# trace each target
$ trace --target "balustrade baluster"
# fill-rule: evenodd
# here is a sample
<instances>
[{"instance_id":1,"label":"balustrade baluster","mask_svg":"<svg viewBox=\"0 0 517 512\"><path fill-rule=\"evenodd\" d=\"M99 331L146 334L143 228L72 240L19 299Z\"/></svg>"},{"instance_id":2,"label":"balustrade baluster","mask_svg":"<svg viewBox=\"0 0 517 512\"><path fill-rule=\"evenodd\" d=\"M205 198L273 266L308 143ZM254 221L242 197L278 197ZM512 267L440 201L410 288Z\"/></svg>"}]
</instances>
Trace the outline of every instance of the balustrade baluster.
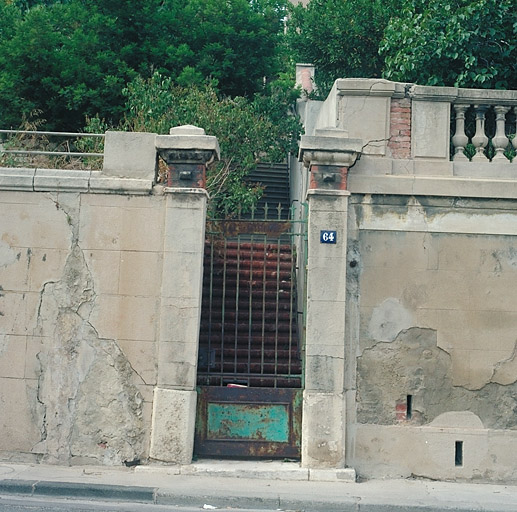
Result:
<instances>
[{"instance_id":1,"label":"balustrade baluster","mask_svg":"<svg viewBox=\"0 0 517 512\"><path fill-rule=\"evenodd\" d=\"M516 153L517 153L517 107L514 107L513 109L515 116L515 126L516 132L512 140L512 145ZM512 163L517 164L517 155L513 158Z\"/></svg>"},{"instance_id":2,"label":"balustrade baluster","mask_svg":"<svg viewBox=\"0 0 517 512\"><path fill-rule=\"evenodd\" d=\"M476 154L474 155L472 160L482 160L486 161L486 157L484 154L484 150L488 143L488 138L485 133L485 116L488 106L486 105L474 105L475 110L476 114L476 131L474 136L472 139L472 143L476 148Z\"/></svg>"},{"instance_id":3,"label":"balustrade baluster","mask_svg":"<svg viewBox=\"0 0 517 512\"><path fill-rule=\"evenodd\" d=\"M496 134L492 140L495 150L495 154L492 161L503 162L509 162L504 154L509 142L509 140L505 133L505 126L506 114L509 110L509 107L501 106L495 106L494 108L496 115Z\"/></svg>"},{"instance_id":4,"label":"balustrade baluster","mask_svg":"<svg viewBox=\"0 0 517 512\"><path fill-rule=\"evenodd\" d=\"M455 150L453 160L468 160L467 156L464 153L465 146L468 144L468 138L465 132L465 113L469 107L468 105L455 104L454 109L456 113L456 122L455 133L452 138L452 142Z\"/></svg>"}]
</instances>

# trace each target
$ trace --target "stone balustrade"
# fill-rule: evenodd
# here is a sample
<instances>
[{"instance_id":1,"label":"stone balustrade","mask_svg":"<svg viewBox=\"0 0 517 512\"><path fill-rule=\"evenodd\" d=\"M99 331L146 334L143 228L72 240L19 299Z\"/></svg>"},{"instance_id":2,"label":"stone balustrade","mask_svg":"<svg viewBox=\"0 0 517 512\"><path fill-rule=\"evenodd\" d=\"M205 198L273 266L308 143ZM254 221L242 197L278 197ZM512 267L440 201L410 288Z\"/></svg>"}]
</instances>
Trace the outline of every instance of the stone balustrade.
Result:
<instances>
[{"instance_id":1,"label":"stone balustrade","mask_svg":"<svg viewBox=\"0 0 517 512\"><path fill-rule=\"evenodd\" d=\"M391 127L389 147L392 147L392 158L429 159L451 160L455 162L500 163L517 162L514 157L517 147L516 131L517 91L512 91L425 86L410 84L395 84L395 90L391 102ZM400 151L400 135L410 134L410 151ZM400 107L401 101L411 113L410 118ZM400 99L400 91L404 85L404 98ZM402 138L407 146L407 137Z\"/></svg>"},{"instance_id":2,"label":"stone balustrade","mask_svg":"<svg viewBox=\"0 0 517 512\"><path fill-rule=\"evenodd\" d=\"M354 169L350 175L350 184L356 187L362 177L383 176L455 177L464 179L515 180L517 164L517 91L428 86L377 79L350 79L337 79L325 102L305 101L301 117L311 120L306 125L306 136L313 136L322 131L335 137L348 139L361 146Z\"/></svg>"},{"instance_id":3,"label":"stone balustrade","mask_svg":"<svg viewBox=\"0 0 517 512\"><path fill-rule=\"evenodd\" d=\"M517 109L514 102L503 97L501 98L485 98L481 104L478 98L462 99L453 104L453 124L454 134L451 139L453 150L453 161L463 161L484 162L488 161L503 163L512 161L517 164L515 156L517 150L516 125ZM503 91L490 91L495 95ZM504 91L506 93L512 93L515 91Z\"/></svg>"},{"instance_id":4,"label":"stone balustrade","mask_svg":"<svg viewBox=\"0 0 517 512\"><path fill-rule=\"evenodd\" d=\"M295 200L303 201L308 190L318 184L319 172L323 171L328 187L330 176L319 161L323 155L313 143L324 135L324 148L353 148L354 158L341 169L340 187L354 194L402 193L454 197L484 197L517 198L517 90L499 90L430 86L376 79L347 78L337 80L325 101L317 101L305 98L298 101L298 111L305 124L305 135L301 141L300 164L291 163L292 192ZM327 155L328 164L333 155Z\"/></svg>"}]
</instances>

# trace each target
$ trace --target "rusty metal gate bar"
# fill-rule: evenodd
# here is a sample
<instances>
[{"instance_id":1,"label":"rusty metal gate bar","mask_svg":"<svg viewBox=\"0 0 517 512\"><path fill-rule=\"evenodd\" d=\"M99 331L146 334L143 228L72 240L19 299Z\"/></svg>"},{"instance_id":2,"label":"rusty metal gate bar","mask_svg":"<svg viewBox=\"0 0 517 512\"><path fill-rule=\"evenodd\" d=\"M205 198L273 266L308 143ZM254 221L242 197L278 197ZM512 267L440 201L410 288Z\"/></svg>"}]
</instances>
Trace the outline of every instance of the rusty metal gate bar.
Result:
<instances>
[{"instance_id":1,"label":"rusty metal gate bar","mask_svg":"<svg viewBox=\"0 0 517 512\"><path fill-rule=\"evenodd\" d=\"M300 388L302 384L301 344L298 329L298 312L296 292L296 239L305 237L304 219L298 221L284 220L286 216L279 206L275 221L271 219L271 215L266 206L266 221L255 219L253 213L249 219L211 220L207 221L207 241L205 249L205 264L198 369L198 384L202 386L235 386L281 388ZM303 225L293 230L297 222Z\"/></svg>"}]
</instances>

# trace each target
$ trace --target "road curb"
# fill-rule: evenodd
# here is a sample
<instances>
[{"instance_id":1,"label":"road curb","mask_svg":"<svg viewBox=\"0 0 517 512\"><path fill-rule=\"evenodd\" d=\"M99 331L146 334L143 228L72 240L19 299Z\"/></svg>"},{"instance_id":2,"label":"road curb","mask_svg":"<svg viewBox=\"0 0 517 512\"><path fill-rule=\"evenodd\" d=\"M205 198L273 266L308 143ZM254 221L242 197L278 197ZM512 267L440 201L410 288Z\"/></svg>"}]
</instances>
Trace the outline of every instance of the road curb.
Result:
<instances>
[{"instance_id":1,"label":"road curb","mask_svg":"<svg viewBox=\"0 0 517 512\"><path fill-rule=\"evenodd\" d=\"M255 510L259 509L276 510L280 508L280 502L279 498L265 498L250 496L237 496L205 495L188 495L176 494L166 490L161 491L159 489L156 494L156 503L159 505L164 505L184 507L194 507L202 509L206 505L220 509L233 508L246 510L251 509Z\"/></svg>"},{"instance_id":2,"label":"road curb","mask_svg":"<svg viewBox=\"0 0 517 512\"><path fill-rule=\"evenodd\" d=\"M95 500L115 500L148 503L153 503L155 499L156 488L148 487L129 486L102 484L65 482L12 480L0 480L0 494L20 494L34 496L46 496L76 498L74 499L83 498Z\"/></svg>"},{"instance_id":3,"label":"road curb","mask_svg":"<svg viewBox=\"0 0 517 512\"><path fill-rule=\"evenodd\" d=\"M15 494L32 495L33 491L33 487L38 481L24 480L0 480L0 494L4 493L7 494Z\"/></svg>"},{"instance_id":4,"label":"road curb","mask_svg":"<svg viewBox=\"0 0 517 512\"><path fill-rule=\"evenodd\" d=\"M345 496L338 500L301 500L294 498L270 498L209 495L200 496L180 495L158 490L156 497L156 504L180 507L190 507L202 509L207 505L218 510L232 509L247 510L282 510L304 512L324 511L329 512L471 512L475 510L482 510L486 512L507 512L511 509L504 507L472 508L472 504L461 506L449 504L428 504L416 503L411 505L391 503L369 503L358 497Z\"/></svg>"},{"instance_id":5,"label":"road curb","mask_svg":"<svg viewBox=\"0 0 517 512\"><path fill-rule=\"evenodd\" d=\"M309 495L305 493L298 495L296 490L301 486L293 487L293 492L286 493L285 485L276 493L274 489L264 492L264 486L255 489L251 480L247 480L246 485L250 492L242 488L239 481L235 480L235 493L225 485L223 489L197 486L191 490L172 485L156 485L142 486L40 480L32 478L24 480L20 479L0 479L0 495L17 495L21 497L90 500L100 502L120 502L195 508L200 510L214 507L219 510L231 508L246 510L292 510L310 512L325 510L325 512L471 512L476 509L486 512L516 512L514 499L506 502L487 501L479 502L475 496L465 496L464 501L448 500L437 492L432 496L415 495L412 501L409 497L407 488L404 495L389 493L385 496L361 494L359 487L354 488L353 494L345 492ZM347 488L337 484L337 488L344 490Z\"/></svg>"}]
</instances>

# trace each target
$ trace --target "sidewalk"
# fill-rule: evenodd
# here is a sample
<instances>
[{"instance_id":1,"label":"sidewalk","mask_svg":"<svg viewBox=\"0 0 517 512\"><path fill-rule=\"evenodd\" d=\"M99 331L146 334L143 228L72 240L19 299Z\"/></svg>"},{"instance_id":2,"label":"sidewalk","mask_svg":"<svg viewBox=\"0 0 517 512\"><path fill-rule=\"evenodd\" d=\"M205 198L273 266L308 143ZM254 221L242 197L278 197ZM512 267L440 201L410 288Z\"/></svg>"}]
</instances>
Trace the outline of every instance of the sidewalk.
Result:
<instances>
[{"instance_id":1,"label":"sidewalk","mask_svg":"<svg viewBox=\"0 0 517 512\"><path fill-rule=\"evenodd\" d=\"M488 512L517 511L517 486L437 482L418 480L376 480L360 483L343 480L334 482L309 480L308 472L295 463L231 461L201 461L187 466L137 466L133 468L86 466L65 467L42 465L28 465L0 462L0 495L13 494L31 496L46 496L126 501L190 507L202 509L204 505L221 508L346 512L379 512L484 511Z\"/></svg>"}]
</instances>

